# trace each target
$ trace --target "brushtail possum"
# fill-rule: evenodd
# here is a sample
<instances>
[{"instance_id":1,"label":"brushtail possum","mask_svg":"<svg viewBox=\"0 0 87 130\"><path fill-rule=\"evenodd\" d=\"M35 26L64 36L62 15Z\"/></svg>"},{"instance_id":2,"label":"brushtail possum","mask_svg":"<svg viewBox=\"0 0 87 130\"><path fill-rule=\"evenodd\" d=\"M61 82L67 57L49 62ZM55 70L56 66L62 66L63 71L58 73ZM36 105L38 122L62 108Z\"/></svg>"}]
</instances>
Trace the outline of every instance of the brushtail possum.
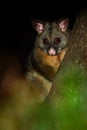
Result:
<instances>
[{"instance_id":1,"label":"brushtail possum","mask_svg":"<svg viewBox=\"0 0 87 130\"><path fill-rule=\"evenodd\" d=\"M0 67L0 92L0 96L1 100L0 101L3 101L15 99L18 104L30 104L43 102L45 100L49 93L52 85L52 82L57 71L66 53L69 41L69 31L68 33L69 20L66 18L64 18L59 20L49 23L51 22L44 22L34 19L36 20L32 20L32 24L34 28L37 33L37 36L35 41L35 45L33 50L29 56L27 62L25 66L26 68L26 70L23 74L20 63L14 58L7 58L5 57L6 60L3 59L0 64L3 68L3 69ZM7 63L6 61L7 59Z\"/></svg>"}]
</instances>

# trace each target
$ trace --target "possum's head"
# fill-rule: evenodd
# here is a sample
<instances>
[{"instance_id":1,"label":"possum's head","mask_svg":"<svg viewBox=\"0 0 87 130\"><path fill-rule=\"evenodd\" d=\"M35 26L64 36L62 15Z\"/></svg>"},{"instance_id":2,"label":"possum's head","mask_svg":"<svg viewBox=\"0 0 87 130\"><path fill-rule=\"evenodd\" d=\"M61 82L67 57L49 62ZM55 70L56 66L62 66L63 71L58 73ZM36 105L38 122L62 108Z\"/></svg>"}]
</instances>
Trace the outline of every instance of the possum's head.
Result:
<instances>
[{"instance_id":1,"label":"possum's head","mask_svg":"<svg viewBox=\"0 0 87 130\"><path fill-rule=\"evenodd\" d=\"M36 38L35 45L36 46L38 47L47 54L50 55L54 56L61 52L64 48L66 48L69 41L69 37L68 30L69 20L66 18L62 18L62 19L49 23L51 22L44 22L37 20L33 20L32 23L34 28L37 32L38 34Z\"/></svg>"}]
</instances>

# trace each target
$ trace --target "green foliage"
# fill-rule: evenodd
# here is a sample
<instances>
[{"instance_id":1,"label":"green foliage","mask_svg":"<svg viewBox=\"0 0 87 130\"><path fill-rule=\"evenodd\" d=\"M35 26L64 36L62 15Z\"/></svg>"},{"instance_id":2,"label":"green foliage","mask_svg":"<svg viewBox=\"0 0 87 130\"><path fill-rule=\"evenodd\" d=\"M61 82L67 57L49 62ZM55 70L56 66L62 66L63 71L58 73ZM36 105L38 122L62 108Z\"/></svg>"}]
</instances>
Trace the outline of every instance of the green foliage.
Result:
<instances>
[{"instance_id":1,"label":"green foliage","mask_svg":"<svg viewBox=\"0 0 87 130\"><path fill-rule=\"evenodd\" d=\"M59 121L61 125L60 130L86 130L87 128L87 112L86 114L87 106L87 100L86 102L87 96L87 74L84 70L81 65L70 65L70 68L69 66L65 66L65 67L61 72L60 70L58 77L57 76L58 80L56 78L56 82L55 84L57 88L58 86L58 91L60 91L60 95L61 96L57 97L56 104L58 112L60 118Z\"/></svg>"}]
</instances>

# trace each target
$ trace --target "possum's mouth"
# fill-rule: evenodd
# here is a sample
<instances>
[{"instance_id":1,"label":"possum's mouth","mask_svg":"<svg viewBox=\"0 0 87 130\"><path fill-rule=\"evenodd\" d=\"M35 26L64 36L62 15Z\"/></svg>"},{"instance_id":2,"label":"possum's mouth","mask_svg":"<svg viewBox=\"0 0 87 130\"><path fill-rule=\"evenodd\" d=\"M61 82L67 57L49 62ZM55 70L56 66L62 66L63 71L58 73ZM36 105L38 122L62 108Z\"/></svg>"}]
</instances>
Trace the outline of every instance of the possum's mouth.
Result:
<instances>
[{"instance_id":1,"label":"possum's mouth","mask_svg":"<svg viewBox=\"0 0 87 130\"><path fill-rule=\"evenodd\" d=\"M49 48L46 49L45 47L45 49L38 46L38 48L39 48L45 53L50 56L55 56L59 54L60 52L61 54L62 49L65 49L60 47L57 48L51 47L48 49Z\"/></svg>"}]
</instances>

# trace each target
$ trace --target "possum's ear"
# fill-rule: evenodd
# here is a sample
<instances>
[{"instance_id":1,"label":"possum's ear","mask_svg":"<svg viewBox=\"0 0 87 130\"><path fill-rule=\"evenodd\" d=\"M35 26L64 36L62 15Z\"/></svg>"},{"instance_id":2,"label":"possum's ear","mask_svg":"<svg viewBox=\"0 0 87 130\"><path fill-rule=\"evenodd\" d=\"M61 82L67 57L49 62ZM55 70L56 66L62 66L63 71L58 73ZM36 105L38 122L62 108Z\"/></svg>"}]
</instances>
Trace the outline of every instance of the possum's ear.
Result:
<instances>
[{"instance_id":1,"label":"possum's ear","mask_svg":"<svg viewBox=\"0 0 87 130\"><path fill-rule=\"evenodd\" d=\"M60 19L57 23L57 24L59 28L62 32L66 32L68 28L69 24L69 19L67 18L64 18Z\"/></svg>"},{"instance_id":2,"label":"possum's ear","mask_svg":"<svg viewBox=\"0 0 87 130\"><path fill-rule=\"evenodd\" d=\"M35 19L33 19L32 22L32 24L35 30L40 34L43 32L45 25L42 21Z\"/></svg>"}]
</instances>

